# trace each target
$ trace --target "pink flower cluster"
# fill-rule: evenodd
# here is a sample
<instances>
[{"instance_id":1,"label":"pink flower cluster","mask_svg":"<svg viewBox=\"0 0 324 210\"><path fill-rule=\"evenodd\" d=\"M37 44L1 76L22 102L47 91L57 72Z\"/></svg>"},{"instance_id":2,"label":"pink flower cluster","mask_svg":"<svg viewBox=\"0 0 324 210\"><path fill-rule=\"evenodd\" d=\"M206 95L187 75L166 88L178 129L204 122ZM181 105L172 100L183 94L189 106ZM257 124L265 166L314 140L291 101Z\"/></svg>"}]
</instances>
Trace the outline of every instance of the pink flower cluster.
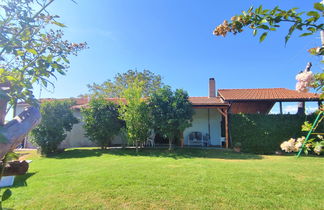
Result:
<instances>
[{"instance_id":1,"label":"pink flower cluster","mask_svg":"<svg viewBox=\"0 0 324 210\"><path fill-rule=\"evenodd\" d=\"M287 141L284 141L280 146L283 151L284 149L284 151L289 153L290 152L298 152L300 148L301 148L304 141L305 141L305 137L303 137L296 139L292 138Z\"/></svg>"},{"instance_id":2,"label":"pink flower cluster","mask_svg":"<svg viewBox=\"0 0 324 210\"><path fill-rule=\"evenodd\" d=\"M296 90L299 92L308 92L312 82L314 82L314 75L311 70L310 72L306 70L296 75L296 79L297 81L296 86Z\"/></svg>"}]
</instances>

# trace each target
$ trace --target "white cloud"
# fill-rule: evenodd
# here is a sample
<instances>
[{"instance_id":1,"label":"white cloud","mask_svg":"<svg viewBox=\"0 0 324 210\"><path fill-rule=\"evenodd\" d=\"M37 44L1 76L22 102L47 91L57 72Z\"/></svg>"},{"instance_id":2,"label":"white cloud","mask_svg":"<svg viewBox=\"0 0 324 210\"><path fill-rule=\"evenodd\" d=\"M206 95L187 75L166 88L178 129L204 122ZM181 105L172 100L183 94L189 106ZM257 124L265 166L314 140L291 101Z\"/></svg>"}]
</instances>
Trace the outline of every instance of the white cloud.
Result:
<instances>
[{"instance_id":1,"label":"white cloud","mask_svg":"<svg viewBox=\"0 0 324 210\"><path fill-rule=\"evenodd\" d=\"M298 108L297 105L286 105L288 106L283 106L283 113L285 114L289 114L287 113L293 114L297 113Z\"/></svg>"},{"instance_id":2,"label":"white cloud","mask_svg":"<svg viewBox=\"0 0 324 210\"><path fill-rule=\"evenodd\" d=\"M298 104L296 103L290 103L285 105L285 103L283 103L283 114L296 114L298 109ZM318 107L316 103L306 103L306 105L305 110L306 114L310 114L316 111ZM270 113L271 114L278 114L280 113L279 109L279 105L275 105L277 106L274 106Z\"/></svg>"},{"instance_id":3,"label":"white cloud","mask_svg":"<svg viewBox=\"0 0 324 210\"><path fill-rule=\"evenodd\" d=\"M288 105L283 107L283 112L286 114L291 113L289 114L293 114L297 113L298 107L298 105ZM306 114L310 114L316 111L317 110L317 106L307 106L307 103L305 109Z\"/></svg>"}]
</instances>

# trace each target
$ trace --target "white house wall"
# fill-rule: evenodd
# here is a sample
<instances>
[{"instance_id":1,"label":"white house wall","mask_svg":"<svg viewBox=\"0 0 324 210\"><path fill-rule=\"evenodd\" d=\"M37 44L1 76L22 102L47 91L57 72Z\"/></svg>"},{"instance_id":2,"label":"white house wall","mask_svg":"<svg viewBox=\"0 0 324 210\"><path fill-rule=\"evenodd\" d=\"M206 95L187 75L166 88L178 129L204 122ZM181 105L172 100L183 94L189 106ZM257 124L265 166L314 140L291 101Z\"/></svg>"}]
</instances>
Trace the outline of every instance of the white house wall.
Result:
<instances>
[{"instance_id":1,"label":"white house wall","mask_svg":"<svg viewBox=\"0 0 324 210\"><path fill-rule=\"evenodd\" d=\"M88 138L84 136L85 131L84 133L82 118L80 111L74 109L73 114L74 116L79 119L80 122L78 124L74 124L72 130L69 132L67 132L67 136L60 146L61 148L80 147L95 146ZM122 144L122 139L118 136L117 136L112 140L112 144L118 145ZM17 115L21 113L24 109L26 105L19 105L18 103L16 111ZM25 147L28 148L35 148L35 146L33 145L27 140Z\"/></svg>"},{"instance_id":2,"label":"white house wall","mask_svg":"<svg viewBox=\"0 0 324 210\"><path fill-rule=\"evenodd\" d=\"M85 136L85 132L83 127L82 116L80 112L81 111L74 110L73 113L76 118L78 118L79 122L78 124L74 124L73 127L73 128L69 133L68 131L66 139L62 142L61 146L65 148L74 147L81 147L96 146ZM120 137L118 136L114 136L116 137L112 140L112 144L114 145L118 145L122 144L122 141Z\"/></svg>"},{"instance_id":3,"label":"white house wall","mask_svg":"<svg viewBox=\"0 0 324 210\"><path fill-rule=\"evenodd\" d=\"M195 108L195 113L193 117L192 127L185 129L184 134L184 143L185 145L189 145L189 134L192 132L201 132L203 136L207 134L208 134L208 109L199 108ZM210 134L210 142L212 146L217 146L221 145L221 114L215 109L209 109Z\"/></svg>"}]
</instances>

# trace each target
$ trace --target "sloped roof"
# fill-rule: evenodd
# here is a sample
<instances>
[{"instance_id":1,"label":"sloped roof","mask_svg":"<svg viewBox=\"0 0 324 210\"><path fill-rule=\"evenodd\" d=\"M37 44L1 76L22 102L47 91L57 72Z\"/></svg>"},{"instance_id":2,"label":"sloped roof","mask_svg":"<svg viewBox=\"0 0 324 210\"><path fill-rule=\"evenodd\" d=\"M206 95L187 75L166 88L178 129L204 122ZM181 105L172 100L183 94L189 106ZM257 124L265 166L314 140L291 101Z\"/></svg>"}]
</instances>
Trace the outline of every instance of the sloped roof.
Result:
<instances>
[{"instance_id":1,"label":"sloped roof","mask_svg":"<svg viewBox=\"0 0 324 210\"><path fill-rule=\"evenodd\" d=\"M194 105L192 106L210 106L229 105L223 101L220 97L189 97L189 101ZM125 99L115 98L107 98L107 100L113 102L117 104L121 99L125 104ZM72 107L74 109L79 109L83 107L87 107L88 102L83 104L78 104Z\"/></svg>"},{"instance_id":2,"label":"sloped roof","mask_svg":"<svg viewBox=\"0 0 324 210\"><path fill-rule=\"evenodd\" d=\"M310 93L304 93L293 90L291 90L284 88L263 88L261 89L219 89L218 92L219 96L223 98L226 101L249 101L253 100L257 101L261 100L282 101L316 101L320 100L318 94Z\"/></svg>"},{"instance_id":3,"label":"sloped roof","mask_svg":"<svg viewBox=\"0 0 324 210\"><path fill-rule=\"evenodd\" d=\"M81 97L79 98L43 98L39 99L40 103L48 101L52 101L57 100L61 101L66 100L74 100L76 103L76 105L81 105L85 104L89 102L89 99L85 97ZM17 104L26 105L28 104L25 102L20 102Z\"/></svg>"},{"instance_id":4,"label":"sloped roof","mask_svg":"<svg viewBox=\"0 0 324 210\"><path fill-rule=\"evenodd\" d=\"M116 104L119 104L120 100L121 101L124 103L127 101L123 98L106 98L106 100L112 102ZM81 104L77 104L71 107L73 109L80 109L84 107L87 107L88 106L88 102L90 101L85 102L87 103Z\"/></svg>"},{"instance_id":5,"label":"sloped roof","mask_svg":"<svg viewBox=\"0 0 324 210\"><path fill-rule=\"evenodd\" d=\"M189 101L194 105L224 105L229 105L223 101L221 97L189 97Z\"/></svg>"}]
</instances>

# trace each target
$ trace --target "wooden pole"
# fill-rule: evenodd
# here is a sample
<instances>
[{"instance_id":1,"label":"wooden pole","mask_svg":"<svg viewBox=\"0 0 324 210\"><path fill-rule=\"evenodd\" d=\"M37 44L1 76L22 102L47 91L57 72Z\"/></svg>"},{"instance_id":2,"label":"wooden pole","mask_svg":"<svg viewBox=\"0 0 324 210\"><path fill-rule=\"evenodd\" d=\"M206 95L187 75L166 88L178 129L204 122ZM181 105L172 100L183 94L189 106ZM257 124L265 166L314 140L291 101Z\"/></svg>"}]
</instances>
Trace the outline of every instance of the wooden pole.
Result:
<instances>
[{"instance_id":1,"label":"wooden pole","mask_svg":"<svg viewBox=\"0 0 324 210\"><path fill-rule=\"evenodd\" d=\"M226 143L225 141L226 145L227 150L229 146L229 139L228 124L228 110L226 109L224 110L225 114L225 137Z\"/></svg>"},{"instance_id":2,"label":"wooden pole","mask_svg":"<svg viewBox=\"0 0 324 210\"><path fill-rule=\"evenodd\" d=\"M297 114L300 115L305 115L305 102L298 102L298 109Z\"/></svg>"},{"instance_id":3,"label":"wooden pole","mask_svg":"<svg viewBox=\"0 0 324 210\"><path fill-rule=\"evenodd\" d=\"M281 100L279 103L280 111L281 116L283 113L282 104Z\"/></svg>"},{"instance_id":4,"label":"wooden pole","mask_svg":"<svg viewBox=\"0 0 324 210\"><path fill-rule=\"evenodd\" d=\"M229 148L229 136L228 121L228 108L225 108L223 111L221 108L217 108L217 109L225 119L225 144L226 148Z\"/></svg>"},{"instance_id":5,"label":"wooden pole","mask_svg":"<svg viewBox=\"0 0 324 210\"><path fill-rule=\"evenodd\" d=\"M318 101L318 109L320 109L322 105L322 101Z\"/></svg>"}]
</instances>

